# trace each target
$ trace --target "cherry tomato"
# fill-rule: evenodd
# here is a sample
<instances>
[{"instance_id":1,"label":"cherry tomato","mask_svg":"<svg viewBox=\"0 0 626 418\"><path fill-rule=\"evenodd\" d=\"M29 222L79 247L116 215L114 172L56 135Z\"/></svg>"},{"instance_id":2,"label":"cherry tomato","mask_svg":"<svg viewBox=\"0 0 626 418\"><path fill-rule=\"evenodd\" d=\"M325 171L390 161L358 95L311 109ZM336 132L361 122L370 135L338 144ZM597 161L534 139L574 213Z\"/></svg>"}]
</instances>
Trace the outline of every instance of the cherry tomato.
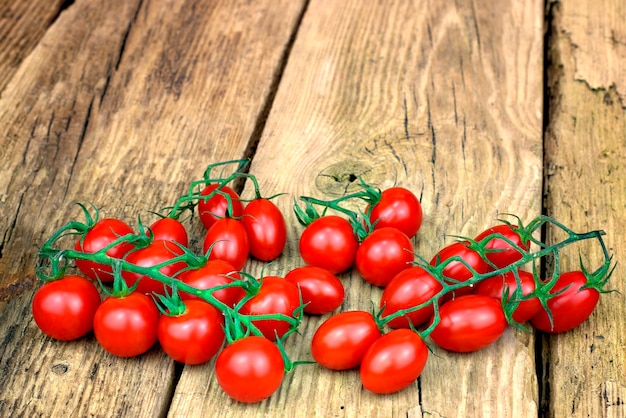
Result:
<instances>
[{"instance_id":1,"label":"cherry tomato","mask_svg":"<svg viewBox=\"0 0 626 418\"><path fill-rule=\"evenodd\" d=\"M414 307L429 301L444 288L429 272L418 266L414 266L404 270L397 274L385 288L381 297L380 306L383 311L382 319L396 312ZM425 323L431 319L434 311L433 305L429 304L415 311L389 321L388 324L391 328L409 328L409 321L416 327Z\"/></svg>"},{"instance_id":2,"label":"cherry tomato","mask_svg":"<svg viewBox=\"0 0 626 418\"><path fill-rule=\"evenodd\" d=\"M188 235L185 227L181 222L173 218L165 217L157 220L152 224L147 232L147 236L153 236L154 240L172 241L180 244L186 248L188 245Z\"/></svg>"},{"instance_id":3,"label":"cherry tomato","mask_svg":"<svg viewBox=\"0 0 626 418\"><path fill-rule=\"evenodd\" d=\"M310 314L322 315L334 311L343 303L345 292L343 285L337 277L329 271L319 267L311 266L302 266L292 270L285 275L285 280L299 286L302 297L302 301L307 304L303 311Z\"/></svg>"},{"instance_id":4,"label":"cherry tomato","mask_svg":"<svg viewBox=\"0 0 626 418\"><path fill-rule=\"evenodd\" d=\"M183 314L174 316L162 315L159 319L157 329L158 341L166 354L176 361L186 364L201 364L210 360L219 350L224 342L225 336L223 328L224 324L224 319L220 311L208 303L200 300L190 300L185 303L186 309Z\"/></svg>"},{"instance_id":5,"label":"cherry tomato","mask_svg":"<svg viewBox=\"0 0 626 418\"><path fill-rule=\"evenodd\" d=\"M133 357L147 352L157 340L157 326L159 318L159 312L151 298L141 293L134 292L124 297L110 297L104 300L98 308L94 318L94 333L99 344L109 353L120 357Z\"/></svg>"},{"instance_id":6,"label":"cherry tomato","mask_svg":"<svg viewBox=\"0 0 626 418\"><path fill-rule=\"evenodd\" d=\"M599 298L599 294L598 290L592 287L585 287L588 283L588 279L582 271L571 271L562 273L558 278L554 286L550 291L551 294L557 294L548 300L547 305L552 315L553 323L551 324L547 312L542 308L538 314L531 318L530 323L539 330L548 333L559 333L568 331L577 327L585 321L596 308Z\"/></svg>"},{"instance_id":7,"label":"cherry tomato","mask_svg":"<svg viewBox=\"0 0 626 418\"><path fill-rule=\"evenodd\" d=\"M334 274L338 274L347 270L353 265L358 247L359 246L352 227L346 219L333 215L328 215L316 219L305 228L300 238L299 249L302 258L306 264L323 268Z\"/></svg>"},{"instance_id":8,"label":"cherry tomato","mask_svg":"<svg viewBox=\"0 0 626 418\"><path fill-rule=\"evenodd\" d=\"M215 372L218 383L225 393L237 401L248 403L258 402L269 397L279 388L284 376L285 371L283 358L277 346L267 339L257 336L249 336L236 341L225 348L218 355L215 366Z\"/></svg>"},{"instance_id":9,"label":"cherry tomato","mask_svg":"<svg viewBox=\"0 0 626 418\"><path fill-rule=\"evenodd\" d=\"M286 222L280 209L272 202L266 199L259 198L253 200L249 203L245 207L241 221L247 233L251 255L257 259L263 261L270 261L276 259L282 252L286 244L287 234Z\"/></svg>"},{"instance_id":10,"label":"cherry tomato","mask_svg":"<svg viewBox=\"0 0 626 418\"><path fill-rule=\"evenodd\" d=\"M476 286L475 293L492 297L498 299L502 299L506 288L508 289L508 300L514 297L518 298L529 294L535 291L536 286L533 274L520 270L518 272L519 283L521 284L521 293L518 297L514 293L518 286L518 280L513 272L509 272L499 276L488 278L480 282ZM539 312L542 308L541 303L537 297L521 301L511 316L517 323L524 323Z\"/></svg>"},{"instance_id":11,"label":"cherry tomato","mask_svg":"<svg viewBox=\"0 0 626 418\"><path fill-rule=\"evenodd\" d=\"M226 213L228 209L228 201L225 195L228 195L231 202L232 209L232 213L228 214L231 218L240 218L243 213L243 205L237 192L228 186L224 186L213 196L206 200L202 198L199 199L197 209L201 221L207 230L219 219L226 217ZM218 184L209 184L200 192L201 196L207 196L220 187Z\"/></svg>"},{"instance_id":12,"label":"cherry tomato","mask_svg":"<svg viewBox=\"0 0 626 418\"><path fill-rule=\"evenodd\" d=\"M501 238L493 238L486 242L485 249L490 250L486 255L487 259L498 268L503 268L521 259L523 255L507 241ZM504 237L526 251L530 248L530 240L526 240L526 242L522 242L522 239L516 230L518 227L514 225L502 224L490 228L484 231L475 238L475 241L479 242L491 235L498 234Z\"/></svg>"},{"instance_id":13,"label":"cherry tomato","mask_svg":"<svg viewBox=\"0 0 626 418\"><path fill-rule=\"evenodd\" d=\"M413 238L421 227L423 215L421 205L418 199L410 190L400 187L393 187L383 191L379 202L373 206L370 212L368 206L365 213L369 213L370 223L374 224L374 230L389 227L393 227L399 229L410 238Z\"/></svg>"},{"instance_id":14,"label":"cherry tomato","mask_svg":"<svg viewBox=\"0 0 626 418\"><path fill-rule=\"evenodd\" d=\"M85 235L78 239L75 244L75 250L88 253L94 253L106 247L121 237L127 235L135 233L131 227L125 222L114 218L104 218L95 223L88 231ZM75 260L76 265L81 272L88 277L94 280L98 278L103 282L109 282L113 281L112 267L107 265L101 264L86 260ZM133 244L126 242L122 242L107 250L106 253L109 257L121 259L128 253L134 249Z\"/></svg>"},{"instance_id":15,"label":"cherry tomato","mask_svg":"<svg viewBox=\"0 0 626 418\"><path fill-rule=\"evenodd\" d=\"M231 218L222 218L215 222L208 230L204 240L203 251L206 255L210 248L209 260L220 259L228 262L237 270L241 270L244 266L248 258L249 250L249 244L247 235L243 224L238 220Z\"/></svg>"},{"instance_id":16,"label":"cherry tomato","mask_svg":"<svg viewBox=\"0 0 626 418\"><path fill-rule=\"evenodd\" d=\"M152 267L168 261L184 254L184 251L177 244L170 241L155 240L146 247L138 249L128 254L124 259L128 262L143 267ZM140 293L151 294L151 293L164 294L164 284L150 277L124 270L122 276L129 288L139 280L139 284L135 290ZM173 277L180 271L186 267L186 263L180 261L165 265L158 270L166 276Z\"/></svg>"},{"instance_id":17,"label":"cherry tomato","mask_svg":"<svg viewBox=\"0 0 626 418\"><path fill-rule=\"evenodd\" d=\"M311 347L311 353L314 360L323 367L335 370L346 370L354 368L360 365L363 358L368 349L382 334L370 312L362 311L345 311L330 317L321 324L314 334Z\"/></svg>"},{"instance_id":18,"label":"cherry tomato","mask_svg":"<svg viewBox=\"0 0 626 418\"><path fill-rule=\"evenodd\" d=\"M241 277L237 271L229 262L215 259L216 260L209 260L203 266L193 269L183 271L177 277L178 280L197 289L209 289L230 283L236 280L241 280ZM245 296L245 290L239 286L233 286L224 288L213 292L212 295L225 304L232 307ZM182 291L180 291L180 296L182 300L202 300L199 297Z\"/></svg>"},{"instance_id":19,"label":"cherry tomato","mask_svg":"<svg viewBox=\"0 0 626 418\"><path fill-rule=\"evenodd\" d=\"M294 312L299 306L300 296L297 286L277 276L267 276L262 279L260 288L257 294L249 300L240 308L239 313L247 315L283 314L289 316L293 316ZM284 320L264 319L252 320L252 322L266 338L273 341L276 339L276 335L280 338L289 330L290 324Z\"/></svg>"},{"instance_id":20,"label":"cherry tomato","mask_svg":"<svg viewBox=\"0 0 626 418\"><path fill-rule=\"evenodd\" d=\"M361 243L356 254L356 268L364 280L376 286L384 287L391 281L396 274L410 267L414 259L413 249L413 245L410 239L402 232L396 228L386 227L387 228L376 229L365 238Z\"/></svg>"},{"instance_id":21,"label":"cherry tomato","mask_svg":"<svg viewBox=\"0 0 626 418\"><path fill-rule=\"evenodd\" d=\"M424 369L428 356L428 348L419 335L412 330L404 329L396 329L382 336L372 343L362 360L360 370L361 381L365 389L378 394L387 394L399 391L414 383Z\"/></svg>"},{"instance_id":22,"label":"cherry tomato","mask_svg":"<svg viewBox=\"0 0 626 418\"><path fill-rule=\"evenodd\" d=\"M471 352L484 348L498 339L504 332L507 326L507 322L501 305L501 301L487 296L471 294L458 297L443 304L440 308L440 321L430 335L435 343L446 350L456 352Z\"/></svg>"},{"instance_id":23,"label":"cherry tomato","mask_svg":"<svg viewBox=\"0 0 626 418\"><path fill-rule=\"evenodd\" d=\"M479 253L469 247L469 242L463 241L459 241L448 245L439 251L431 260L431 265L436 266L443 264L447 260L455 257L466 262L473 270L480 274L484 274L491 270L489 264L481 257ZM473 274L461 261L453 260L443 269L443 275L448 278L461 282L466 281L472 278ZM456 297L473 292L473 286L466 286L455 290L450 296Z\"/></svg>"},{"instance_id":24,"label":"cherry tomato","mask_svg":"<svg viewBox=\"0 0 626 418\"><path fill-rule=\"evenodd\" d=\"M60 279L45 283L35 292L32 302L32 314L37 325L45 334L55 339L68 341L82 337L92 330L95 313L101 301L99 291L92 282L80 276L69 275Z\"/></svg>"}]
</instances>

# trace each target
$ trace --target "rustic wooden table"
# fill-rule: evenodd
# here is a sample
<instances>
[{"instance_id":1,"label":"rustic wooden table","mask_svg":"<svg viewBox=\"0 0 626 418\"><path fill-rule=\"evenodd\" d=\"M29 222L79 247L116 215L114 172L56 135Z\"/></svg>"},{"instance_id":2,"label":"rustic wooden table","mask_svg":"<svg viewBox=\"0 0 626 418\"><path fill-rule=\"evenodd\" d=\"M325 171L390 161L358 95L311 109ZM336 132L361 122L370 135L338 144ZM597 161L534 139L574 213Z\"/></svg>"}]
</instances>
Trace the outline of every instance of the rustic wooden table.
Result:
<instances>
[{"instance_id":1,"label":"rustic wooden table","mask_svg":"<svg viewBox=\"0 0 626 418\"><path fill-rule=\"evenodd\" d=\"M100 348L92 335L67 344L44 337L33 322L29 307L35 286L34 268L38 246L64 223L82 216L74 202L92 201L103 213L136 222L137 216L172 202L210 163L248 157L265 194L287 193L275 200L287 215L289 238L285 253L269 269L279 275L302 263L296 250L300 229L291 210L293 198L302 195L333 198L353 189L356 176L380 187L401 185L421 196L425 219L414 244L426 258L451 240L445 234L473 235L492 224L500 212L514 213L527 221L544 212L576 230L605 229L610 250L621 262L626 232L625 113L626 83L626 3L620 0L544 1L537 0L433 1L232 0L144 1L138 0L4 1L0 8L0 415L66 417L241 416L626 417L626 347L623 266L619 262L610 286L622 292L604 295L590 320L574 331L552 336L509 329L498 342L484 350L463 356L436 349L417 383L393 396L376 396L361 388L357 371L330 372L309 364L289 373L278 393L260 404L246 405L232 401L217 387L212 363L190 367L176 365L156 346L147 354L130 360L113 357ZM341 275L348 293L342 309L365 308L381 294L352 272ZM290 337L286 350L295 358L310 359L309 340L323 318L308 317L302 325L302 335ZM564 259L564 268L577 268L577 252ZM263 266L251 260L246 270L258 274ZM601 254L585 250L583 254L592 264ZM193 236L200 237L201 224L192 222ZM244 184L242 194L252 196L251 184Z\"/></svg>"}]
</instances>

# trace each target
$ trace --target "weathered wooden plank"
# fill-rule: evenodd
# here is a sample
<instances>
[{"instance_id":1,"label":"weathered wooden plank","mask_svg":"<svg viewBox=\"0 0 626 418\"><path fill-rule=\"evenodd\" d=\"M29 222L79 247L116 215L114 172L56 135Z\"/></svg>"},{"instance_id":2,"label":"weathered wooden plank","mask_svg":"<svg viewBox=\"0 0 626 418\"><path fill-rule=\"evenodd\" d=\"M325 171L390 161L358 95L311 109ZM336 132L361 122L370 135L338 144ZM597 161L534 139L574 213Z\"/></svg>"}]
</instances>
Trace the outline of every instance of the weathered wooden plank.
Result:
<instances>
[{"instance_id":1,"label":"weathered wooden plank","mask_svg":"<svg viewBox=\"0 0 626 418\"><path fill-rule=\"evenodd\" d=\"M493 1L478 7L470 2L338 2L313 0L308 6L250 171L258 176L263 194L288 193L276 201L288 216L289 240L285 254L265 272L281 274L302 263L297 252L299 228L291 210L293 197L304 195L332 198L354 189L357 176L380 187L400 185L413 189L421 198L426 219L416 241L416 251L428 258L447 242L444 233L474 235L493 222L499 212L514 212L526 220L541 213L542 141L541 137L543 8L540 2ZM363 390L356 371L333 373L312 365L301 366L286 378L279 392L259 405L242 405L227 398L217 387L211 365L191 368L181 377L170 416L205 416L209 411L220 416L455 416L537 416L538 400L532 335L509 331L500 342L478 354L454 355L435 350L418 384L390 396L377 396ZM368 309L381 295L353 272L342 275L348 295L342 309ZM309 318L302 324L302 335L288 340L287 351L297 359L310 359L310 338L323 318ZM260 274L261 266L252 262L251 269ZM215 413L215 404L223 408Z\"/></svg>"},{"instance_id":2,"label":"weathered wooden plank","mask_svg":"<svg viewBox=\"0 0 626 418\"><path fill-rule=\"evenodd\" d=\"M3 284L23 282L23 277L32 277L37 247L60 225L80 215L71 202L89 200L102 209L102 215L118 216L136 224L137 216L169 204L186 189L189 182L200 176L208 163L246 156L250 141L255 139L259 119L263 119L293 31L304 3L289 1L281 2L204 2L200 1L140 2L75 2L66 9L9 83L0 101L0 148L4 149L0 160L1 244L0 274ZM1 306L0 336L7 343L2 346L0 388L12 388L0 394L0 415L25 416L158 416L164 414L173 389L174 365L159 349L137 359L112 358L96 345L93 337L67 344L50 341L38 333L28 313L32 291L5 291L11 302Z\"/></svg>"},{"instance_id":3,"label":"weathered wooden plank","mask_svg":"<svg viewBox=\"0 0 626 418\"><path fill-rule=\"evenodd\" d=\"M626 320L624 271L621 257L626 251L623 240L626 230L625 224L626 190L624 167L626 144L626 124L624 94L626 87L625 69L626 9L623 2L606 0L599 2L554 2L550 4L551 38L548 59L549 124L546 137L546 159L548 166L546 206L548 213L576 230L604 229L607 233L606 241L618 264L608 287L621 292L603 295L592 317L580 327L564 334L541 339L545 358L544 372L546 380L543 407L548 416L605 417L626 417ZM590 268L598 268L603 257L597 246L581 246L582 256ZM579 268L578 253L574 251L564 262L564 269L574 270Z\"/></svg>"},{"instance_id":4,"label":"weathered wooden plank","mask_svg":"<svg viewBox=\"0 0 626 418\"><path fill-rule=\"evenodd\" d=\"M64 2L60 0L42 2L34 1L7 1L0 3L0 92L2 91L27 55L32 51L50 25L62 11Z\"/></svg>"}]
</instances>

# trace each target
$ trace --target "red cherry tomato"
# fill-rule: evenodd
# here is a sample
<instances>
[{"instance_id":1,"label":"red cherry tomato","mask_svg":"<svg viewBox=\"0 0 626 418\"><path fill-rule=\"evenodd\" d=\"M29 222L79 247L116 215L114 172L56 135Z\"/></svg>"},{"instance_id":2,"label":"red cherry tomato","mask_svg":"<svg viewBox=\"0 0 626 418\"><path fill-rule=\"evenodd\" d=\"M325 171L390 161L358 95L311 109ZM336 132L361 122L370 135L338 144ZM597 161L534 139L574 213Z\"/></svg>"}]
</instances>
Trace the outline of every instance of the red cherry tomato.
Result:
<instances>
[{"instance_id":1,"label":"red cherry tomato","mask_svg":"<svg viewBox=\"0 0 626 418\"><path fill-rule=\"evenodd\" d=\"M519 251L503 238L495 237L487 241L485 248L490 251L486 253L487 259L493 263L498 268L503 268L521 259L523 255ZM530 239L523 242L517 231L518 227L514 225L502 224L490 228L484 231L475 238L475 241L479 242L491 235L496 234L509 240L521 248L526 251L530 248Z\"/></svg>"},{"instance_id":2,"label":"red cherry tomato","mask_svg":"<svg viewBox=\"0 0 626 418\"><path fill-rule=\"evenodd\" d=\"M361 381L365 389L378 394L387 394L399 391L414 383L424 369L428 356L428 348L419 335L412 330L404 329L396 329L382 336L372 343L362 360L360 370Z\"/></svg>"},{"instance_id":3,"label":"red cherry tomato","mask_svg":"<svg viewBox=\"0 0 626 418\"><path fill-rule=\"evenodd\" d=\"M215 366L215 372L218 383L227 395L238 401L248 403L260 402L273 394L279 388L284 376L284 362L278 347L266 338L255 336L250 336L236 341L225 348L218 355Z\"/></svg>"},{"instance_id":4,"label":"red cherry tomato","mask_svg":"<svg viewBox=\"0 0 626 418\"><path fill-rule=\"evenodd\" d=\"M413 238L421 227L423 214L421 205L418 199L411 191L401 187L393 187L383 191L379 202L373 206L369 214L370 223L374 224L374 230L389 227L393 227L400 230L410 238ZM366 211L368 214L369 206Z\"/></svg>"},{"instance_id":5,"label":"red cherry tomato","mask_svg":"<svg viewBox=\"0 0 626 418\"><path fill-rule=\"evenodd\" d=\"M143 267L152 267L168 261L184 254L184 251L176 243L169 241L155 240L146 247L138 249L128 254L125 258L126 261L135 265ZM122 276L127 285L131 288L139 279L139 283L135 291L147 294L155 293L164 295L164 284L150 277L124 270ZM186 267L186 263L180 261L165 265L158 270L166 276L173 277L180 271Z\"/></svg>"},{"instance_id":6,"label":"red cherry tomato","mask_svg":"<svg viewBox=\"0 0 626 418\"><path fill-rule=\"evenodd\" d=\"M387 285L396 274L410 267L414 259L413 249L413 245L410 239L402 232L395 228L388 227L386 228L378 229L369 234L361 243L356 254L356 267L362 278L373 285L383 287Z\"/></svg>"},{"instance_id":7,"label":"red cherry tomato","mask_svg":"<svg viewBox=\"0 0 626 418\"><path fill-rule=\"evenodd\" d=\"M480 282L476 286L475 293L492 297L498 299L502 299L506 289L508 289L508 300L514 297L519 298L530 294L535 291L536 286L534 276L530 273L525 271L519 270L517 279L514 272L509 272L499 276L488 278ZM542 308L541 303L537 297L521 301L513 313L512 318L519 323L524 323L537 314ZM521 285L521 294L516 297L515 292L518 286L518 278Z\"/></svg>"},{"instance_id":8,"label":"red cherry tomato","mask_svg":"<svg viewBox=\"0 0 626 418\"><path fill-rule=\"evenodd\" d=\"M94 333L98 342L107 352L120 357L132 357L145 353L153 346L157 339L157 325L159 318L159 312L151 298L141 293L133 292L127 296L119 298L111 297L105 299L97 309L94 319Z\"/></svg>"},{"instance_id":9,"label":"red cherry tomato","mask_svg":"<svg viewBox=\"0 0 626 418\"><path fill-rule=\"evenodd\" d=\"M282 252L286 244L287 234L286 222L280 209L272 202L266 199L258 198L248 203L243 212L241 221L246 231L248 237L250 252L252 256L261 261L270 261L276 259Z\"/></svg>"},{"instance_id":10,"label":"red cherry tomato","mask_svg":"<svg viewBox=\"0 0 626 418\"><path fill-rule=\"evenodd\" d=\"M345 311L330 317L321 324L314 334L311 347L311 353L314 360L323 367L335 370L346 370L354 368L360 365L363 358L368 349L382 334L370 312L360 311Z\"/></svg>"},{"instance_id":11,"label":"red cherry tomato","mask_svg":"<svg viewBox=\"0 0 626 418\"><path fill-rule=\"evenodd\" d=\"M225 336L223 328L224 324L224 319L220 311L211 305L201 300L190 300L185 303L186 309L183 314L174 316L162 315L159 319L157 329L158 340L165 353L174 360L184 364L201 364L210 360L219 350L224 342Z\"/></svg>"},{"instance_id":12,"label":"red cherry tomato","mask_svg":"<svg viewBox=\"0 0 626 418\"><path fill-rule=\"evenodd\" d=\"M459 241L448 245L439 251L431 260L431 265L436 266L443 264L447 260L455 257L464 261L475 271L480 274L484 274L491 270L489 264L481 257L479 253L469 247L469 243L465 241ZM473 274L461 261L453 260L443 269L443 275L448 278L461 282L466 281L472 278ZM461 296L465 294L469 294L473 292L473 287L467 286L455 290L450 296L455 297Z\"/></svg>"},{"instance_id":13,"label":"red cherry tomato","mask_svg":"<svg viewBox=\"0 0 626 418\"><path fill-rule=\"evenodd\" d=\"M547 312L543 309L530 320L531 324L539 330L548 333L559 333L568 331L574 329L587 320L597 305L599 298L599 293L597 289L592 287L585 287L588 283L588 279L582 271L572 271L562 273L558 278L554 286L549 292L556 295L548 300L547 304L552 316L553 323L551 323Z\"/></svg>"},{"instance_id":14,"label":"red cherry tomato","mask_svg":"<svg viewBox=\"0 0 626 418\"><path fill-rule=\"evenodd\" d=\"M237 270L241 270L244 266L248 258L249 250L249 244L247 235L243 224L238 220L231 218L222 218L215 222L208 230L204 240L203 251L206 255L210 249L209 260L221 259L228 262Z\"/></svg>"},{"instance_id":15,"label":"red cherry tomato","mask_svg":"<svg viewBox=\"0 0 626 418\"><path fill-rule=\"evenodd\" d=\"M75 244L75 250L88 253L94 253L106 247L121 237L135 233L131 227L125 222L114 218L104 218L95 223L86 234L77 240ZM86 260L76 260L76 265L83 274L94 280L98 278L103 282L109 282L113 281L112 267L107 265L101 264ZM134 249L133 243L123 242L107 250L106 253L109 257L121 259L128 253Z\"/></svg>"},{"instance_id":16,"label":"red cherry tomato","mask_svg":"<svg viewBox=\"0 0 626 418\"><path fill-rule=\"evenodd\" d=\"M317 315L322 315L334 311L343 303L345 292L343 285L337 277L329 271L319 267L311 266L302 266L292 270L285 275L285 280L292 283L300 288L303 303L307 304L304 309L304 312Z\"/></svg>"},{"instance_id":17,"label":"red cherry tomato","mask_svg":"<svg viewBox=\"0 0 626 418\"><path fill-rule=\"evenodd\" d=\"M484 348L498 339L504 332L507 326L507 322L501 305L501 301L487 296L471 294L458 297L443 304L440 308L440 321L430 335L435 343L446 350L456 352L471 352Z\"/></svg>"},{"instance_id":18,"label":"red cherry tomato","mask_svg":"<svg viewBox=\"0 0 626 418\"><path fill-rule=\"evenodd\" d=\"M178 280L197 289L210 289L230 283L236 280L241 280L241 277L237 271L228 261L217 260L210 260L202 266L197 268L183 271L177 277ZM233 286L224 288L213 292L212 295L225 304L232 307L245 296L245 290L239 286ZM180 296L182 300L201 300L200 297L181 291Z\"/></svg>"},{"instance_id":19,"label":"red cherry tomato","mask_svg":"<svg viewBox=\"0 0 626 418\"><path fill-rule=\"evenodd\" d=\"M188 235L185 227L181 222L173 218L165 217L157 220L152 224L147 232L147 236L153 236L154 240L172 241L180 244L186 248L188 245Z\"/></svg>"},{"instance_id":20,"label":"red cherry tomato","mask_svg":"<svg viewBox=\"0 0 626 418\"><path fill-rule=\"evenodd\" d=\"M35 292L32 302L32 312L34 320L40 329L47 335L58 340L72 340L82 337L92 330L95 313L101 301L99 291L92 282L82 277L69 275L60 279L45 283Z\"/></svg>"},{"instance_id":21,"label":"red cherry tomato","mask_svg":"<svg viewBox=\"0 0 626 418\"><path fill-rule=\"evenodd\" d=\"M201 221L207 230L219 219L226 217L226 213L228 209L228 201L225 195L229 196L232 208L232 212L228 217L239 218L243 215L243 205L237 192L228 186L223 186L217 193L207 200L200 198L198 202L197 210ZM201 196L207 196L219 188L219 184L209 184L200 192Z\"/></svg>"},{"instance_id":22,"label":"red cherry tomato","mask_svg":"<svg viewBox=\"0 0 626 418\"><path fill-rule=\"evenodd\" d=\"M381 297L380 306L383 313L382 319L401 310L408 309L420 305L429 301L444 288L429 272L418 266L414 266L404 270L397 274L385 288ZM434 306L429 304L415 311L389 321L388 324L391 328L409 328L409 321L416 327L425 323L431 319L434 311Z\"/></svg>"},{"instance_id":23,"label":"red cherry tomato","mask_svg":"<svg viewBox=\"0 0 626 418\"><path fill-rule=\"evenodd\" d=\"M293 316L295 310L299 307L300 297L298 289L294 284L276 276L267 276L262 279L260 288L257 294L249 300L240 308L239 313L247 315L283 314L289 316ZM266 319L252 320L252 322L267 339L274 341L276 336L281 337L289 330L290 326L288 322L282 320Z\"/></svg>"},{"instance_id":24,"label":"red cherry tomato","mask_svg":"<svg viewBox=\"0 0 626 418\"><path fill-rule=\"evenodd\" d=\"M328 215L315 220L305 228L300 238L299 249L302 258L306 264L323 268L334 274L338 274L347 270L353 265L358 247L358 242L356 238L352 227L347 220L338 216Z\"/></svg>"}]
</instances>

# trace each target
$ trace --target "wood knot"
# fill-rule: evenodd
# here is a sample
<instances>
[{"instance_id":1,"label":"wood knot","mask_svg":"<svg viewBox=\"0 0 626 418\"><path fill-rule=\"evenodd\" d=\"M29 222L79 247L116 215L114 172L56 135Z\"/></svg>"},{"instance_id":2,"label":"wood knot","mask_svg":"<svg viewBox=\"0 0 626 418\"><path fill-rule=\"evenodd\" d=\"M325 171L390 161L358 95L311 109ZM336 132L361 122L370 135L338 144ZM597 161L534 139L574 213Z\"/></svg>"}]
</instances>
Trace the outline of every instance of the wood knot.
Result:
<instances>
[{"instance_id":1,"label":"wood knot","mask_svg":"<svg viewBox=\"0 0 626 418\"><path fill-rule=\"evenodd\" d=\"M325 196L334 197L339 197L360 190L360 185L359 178L363 179L366 183L377 186L389 181L389 177L395 178L395 172L390 174L388 171L390 167L385 165L372 165L362 161L352 161L348 160L333 164L325 168L316 176L315 183L316 188Z\"/></svg>"}]
</instances>

